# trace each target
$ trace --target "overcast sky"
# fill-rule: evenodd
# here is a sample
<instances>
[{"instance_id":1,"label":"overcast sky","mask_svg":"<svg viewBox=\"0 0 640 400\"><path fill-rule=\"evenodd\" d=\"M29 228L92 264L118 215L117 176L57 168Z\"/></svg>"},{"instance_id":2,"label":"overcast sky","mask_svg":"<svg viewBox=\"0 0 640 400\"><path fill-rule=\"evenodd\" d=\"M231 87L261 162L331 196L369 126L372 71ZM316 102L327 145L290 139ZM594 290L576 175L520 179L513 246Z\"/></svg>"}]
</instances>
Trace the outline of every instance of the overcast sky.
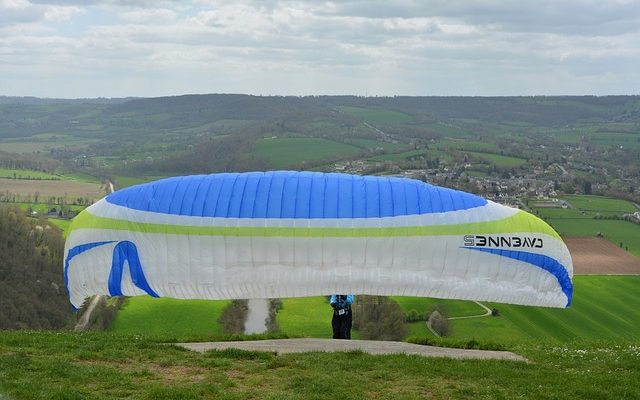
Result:
<instances>
[{"instance_id":1,"label":"overcast sky","mask_svg":"<svg viewBox=\"0 0 640 400\"><path fill-rule=\"evenodd\" d=\"M328 94L382 95L489 95L640 94L640 0L584 0L382 1L260 1L50 0L0 0L0 95L74 98L176 95L190 93L235 93L293 95Z\"/></svg>"}]
</instances>

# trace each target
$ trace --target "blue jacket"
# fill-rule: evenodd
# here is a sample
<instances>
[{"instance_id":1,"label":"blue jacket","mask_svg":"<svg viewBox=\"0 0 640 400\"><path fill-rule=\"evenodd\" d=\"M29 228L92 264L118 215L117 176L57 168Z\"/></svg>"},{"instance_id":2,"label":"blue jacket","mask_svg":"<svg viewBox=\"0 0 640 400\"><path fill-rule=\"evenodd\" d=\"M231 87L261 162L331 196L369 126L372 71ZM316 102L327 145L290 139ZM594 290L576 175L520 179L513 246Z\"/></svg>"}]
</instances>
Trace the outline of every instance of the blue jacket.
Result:
<instances>
[{"instance_id":1,"label":"blue jacket","mask_svg":"<svg viewBox=\"0 0 640 400\"><path fill-rule=\"evenodd\" d=\"M330 303L333 307L334 303L339 309L344 309L348 308L354 303L355 297L354 295L346 295L346 299L342 298L340 302L338 299L338 295L333 294L335 295L331 295L330 299Z\"/></svg>"}]
</instances>

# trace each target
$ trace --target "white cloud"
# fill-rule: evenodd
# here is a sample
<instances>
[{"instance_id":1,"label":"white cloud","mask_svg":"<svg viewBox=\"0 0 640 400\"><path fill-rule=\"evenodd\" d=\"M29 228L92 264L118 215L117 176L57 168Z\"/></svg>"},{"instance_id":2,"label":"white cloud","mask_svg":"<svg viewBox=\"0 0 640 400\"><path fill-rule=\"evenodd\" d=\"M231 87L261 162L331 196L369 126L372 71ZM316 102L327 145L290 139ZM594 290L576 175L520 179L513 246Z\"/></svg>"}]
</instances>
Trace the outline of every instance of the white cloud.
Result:
<instances>
[{"instance_id":1,"label":"white cloud","mask_svg":"<svg viewBox=\"0 0 640 400\"><path fill-rule=\"evenodd\" d=\"M175 11L168 9L133 9L135 10L130 10L120 13L120 18L126 22L131 23L149 24L160 25L174 23L177 18L177 14Z\"/></svg>"},{"instance_id":2,"label":"white cloud","mask_svg":"<svg viewBox=\"0 0 640 400\"><path fill-rule=\"evenodd\" d=\"M634 66L640 65L640 9L637 2L554 1L482 1L473 3L450 1L357 1L323 2L314 1L228 2L224 1L160 2L93 1L90 5L80 1L44 0L36 4L21 0L0 0L0 86L6 94L60 96L137 96L216 91L259 93L302 94L322 93L391 94L548 94L573 93L598 94L640 92L640 80Z\"/></svg>"}]
</instances>

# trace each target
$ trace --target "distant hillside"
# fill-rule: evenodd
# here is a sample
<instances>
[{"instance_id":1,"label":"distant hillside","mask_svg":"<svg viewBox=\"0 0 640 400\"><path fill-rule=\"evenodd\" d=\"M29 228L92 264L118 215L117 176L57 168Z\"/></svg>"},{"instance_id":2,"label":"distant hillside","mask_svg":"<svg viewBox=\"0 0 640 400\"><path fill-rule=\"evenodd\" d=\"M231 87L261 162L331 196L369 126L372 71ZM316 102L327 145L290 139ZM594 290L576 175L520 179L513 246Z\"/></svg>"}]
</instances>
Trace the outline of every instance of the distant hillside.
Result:
<instances>
[{"instance_id":1,"label":"distant hillside","mask_svg":"<svg viewBox=\"0 0 640 400\"><path fill-rule=\"evenodd\" d=\"M209 94L135 99L40 99L28 97L0 97L0 138L15 138L60 131L86 137L132 135L145 136L147 132L154 134L162 132L179 130L184 133L191 129L203 133L226 125L227 129L237 121L271 123L284 129L285 121L293 125L302 120L308 125L331 119L339 127L353 127L354 118L337 111L344 106L394 110L409 115L406 124L417 124L427 121L447 121L474 120L498 124L508 123L551 127L587 121L614 122L640 122L640 96L482 97L405 97L315 96L299 97L285 96L258 96L231 94Z\"/></svg>"},{"instance_id":2,"label":"distant hillside","mask_svg":"<svg viewBox=\"0 0 640 400\"><path fill-rule=\"evenodd\" d=\"M152 177L199 173L276 169L330 170L339 162L360 173L396 173L400 170L444 170L479 175L522 176L538 167L544 172L552 164L561 164L573 178L584 180L588 176L593 187L613 187L610 194L634 191L619 187L636 173L640 142L640 96L601 96L457 97L259 96L235 94L207 94L151 98L62 100L58 99L0 98L0 148L5 152L25 154L56 160L61 169L76 170L117 181L119 176ZM594 179L590 168L597 168L602 173ZM578 188L582 182L570 182Z\"/></svg>"},{"instance_id":3,"label":"distant hillside","mask_svg":"<svg viewBox=\"0 0 640 400\"><path fill-rule=\"evenodd\" d=\"M116 104L134 99L132 98L87 98L71 99L49 98L42 98L27 96L0 96L0 104L66 104L72 103L79 104L85 103L88 104Z\"/></svg>"},{"instance_id":4,"label":"distant hillside","mask_svg":"<svg viewBox=\"0 0 640 400\"><path fill-rule=\"evenodd\" d=\"M62 263L64 240L61 233L57 228L49 226L45 222L28 219L19 209L0 206L0 329L57 329L69 326L72 319L71 309L63 280Z\"/></svg>"}]
</instances>

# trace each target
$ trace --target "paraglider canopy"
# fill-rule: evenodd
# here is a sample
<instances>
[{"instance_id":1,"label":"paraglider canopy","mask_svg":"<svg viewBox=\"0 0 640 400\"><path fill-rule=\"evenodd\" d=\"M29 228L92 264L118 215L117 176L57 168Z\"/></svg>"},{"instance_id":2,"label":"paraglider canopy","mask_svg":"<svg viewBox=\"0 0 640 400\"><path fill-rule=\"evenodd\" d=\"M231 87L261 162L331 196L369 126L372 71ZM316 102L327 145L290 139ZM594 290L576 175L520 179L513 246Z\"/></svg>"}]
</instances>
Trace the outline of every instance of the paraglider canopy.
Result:
<instances>
[{"instance_id":1,"label":"paraglider canopy","mask_svg":"<svg viewBox=\"0 0 640 400\"><path fill-rule=\"evenodd\" d=\"M295 297L341 293L419 296L479 300L559 307L570 305L572 290L572 263L568 250L556 232L545 223L531 214L495 203L475 195L401 178L309 172L276 171L203 175L170 178L135 186L112 193L79 214L72 223L65 248L65 278L72 303L78 307L86 296L95 294L156 296L215 299Z\"/></svg>"}]
</instances>

